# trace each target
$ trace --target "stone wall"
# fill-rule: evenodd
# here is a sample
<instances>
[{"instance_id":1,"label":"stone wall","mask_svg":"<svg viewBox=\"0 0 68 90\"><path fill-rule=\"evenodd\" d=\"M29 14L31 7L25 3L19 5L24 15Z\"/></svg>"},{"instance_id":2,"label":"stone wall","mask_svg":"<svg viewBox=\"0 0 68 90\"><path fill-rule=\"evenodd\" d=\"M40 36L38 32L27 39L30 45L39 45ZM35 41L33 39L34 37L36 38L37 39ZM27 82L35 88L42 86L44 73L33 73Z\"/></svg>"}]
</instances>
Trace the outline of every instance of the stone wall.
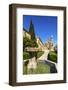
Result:
<instances>
[{"instance_id":1,"label":"stone wall","mask_svg":"<svg viewBox=\"0 0 68 90\"><path fill-rule=\"evenodd\" d=\"M23 37L29 37L27 38L31 39L31 35L27 32L23 30Z\"/></svg>"}]
</instances>

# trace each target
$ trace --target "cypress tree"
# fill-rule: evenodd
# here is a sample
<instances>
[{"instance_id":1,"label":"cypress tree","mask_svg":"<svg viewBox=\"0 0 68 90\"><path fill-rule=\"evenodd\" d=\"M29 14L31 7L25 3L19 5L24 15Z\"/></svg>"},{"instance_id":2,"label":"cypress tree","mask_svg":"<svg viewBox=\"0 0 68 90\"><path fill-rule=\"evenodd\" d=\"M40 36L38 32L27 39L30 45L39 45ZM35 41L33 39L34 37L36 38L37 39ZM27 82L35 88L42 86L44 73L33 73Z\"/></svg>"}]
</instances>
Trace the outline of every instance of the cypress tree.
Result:
<instances>
[{"instance_id":1,"label":"cypress tree","mask_svg":"<svg viewBox=\"0 0 68 90\"><path fill-rule=\"evenodd\" d=\"M34 28L34 26L31 19L30 23L29 32L31 36L32 41L33 40L36 40L35 35Z\"/></svg>"},{"instance_id":2,"label":"cypress tree","mask_svg":"<svg viewBox=\"0 0 68 90\"><path fill-rule=\"evenodd\" d=\"M38 47L37 42L36 44L36 39L34 30L34 26L31 19L30 23L29 32L31 36L31 39L33 43L32 42L32 47Z\"/></svg>"}]
</instances>

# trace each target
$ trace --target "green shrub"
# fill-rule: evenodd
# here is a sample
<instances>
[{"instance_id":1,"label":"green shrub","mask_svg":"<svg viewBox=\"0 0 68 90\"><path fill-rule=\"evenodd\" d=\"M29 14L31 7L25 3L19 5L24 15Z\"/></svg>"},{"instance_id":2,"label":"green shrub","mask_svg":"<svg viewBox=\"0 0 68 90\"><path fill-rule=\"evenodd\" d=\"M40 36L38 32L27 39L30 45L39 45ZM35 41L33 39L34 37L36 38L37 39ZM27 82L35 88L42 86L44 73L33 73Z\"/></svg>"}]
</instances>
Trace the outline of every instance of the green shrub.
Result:
<instances>
[{"instance_id":1,"label":"green shrub","mask_svg":"<svg viewBox=\"0 0 68 90\"><path fill-rule=\"evenodd\" d=\"M37 58L41 57L44 53L44 51L41 51L37 52Z\"/></svg>"},{"instance_id":2,"label":"green shrub","mask_svg":"<svg viewBox=\"0 0 68 90\"><path fill-rule=\"evenodd\" d=\"M25 60L31 58L35 56L37 58L41 57L44 53L43 51L38 51L40 52L33 52L30 54L27 52L23 52L23 59Z\"/></svg>"},{"instance_id":3,"label":"green shrub","mask_svg":"<svg viewBox=\"0 0 68 90\"><path fill-rule=\"evenodd\" d=\"M57 54L53 51L51 51L48 55L48 60L50 60L57 63Z\"/></svg>"},{"instance_id":4,"label":"green shrub","mask_svg":"<svg viewBox=\"0 0 68 90\"><path fill-rule=\"evenodd\" d=\"M38 46L36 42L36 41L33 40L26 37L24 37L23 40L23 49L25 52L25 48L28 47L38 47Z\"/></svg>"},{"instance_id":5,"label":"green shrub","mask_svg":"<svg viewBox=\"0 0 68 90\"><path fill-rule=\"evenodd\" d=\"M23 59L25 60L30 58L30 54L27 52L23 52Z\"/></svg>"}]
</instances>

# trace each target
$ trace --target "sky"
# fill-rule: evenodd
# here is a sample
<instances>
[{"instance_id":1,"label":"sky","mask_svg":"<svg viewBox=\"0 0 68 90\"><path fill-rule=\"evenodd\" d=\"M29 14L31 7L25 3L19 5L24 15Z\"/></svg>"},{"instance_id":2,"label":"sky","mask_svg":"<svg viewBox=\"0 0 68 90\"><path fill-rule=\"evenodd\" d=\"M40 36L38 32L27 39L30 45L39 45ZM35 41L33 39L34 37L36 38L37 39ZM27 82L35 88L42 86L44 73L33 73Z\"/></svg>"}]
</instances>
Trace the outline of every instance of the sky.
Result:
<instances>
[{"instance_id":1,"label":"sky","mask_svg":"<svg viewBox=\"0 0 68 90\"><path fill-rule=\"evenodd\" d=\"M31 19L34 26L35 33L36 37L40 37L40 38L42 41L44 45L49 37L50 38L52 35L54 44L57 44L57 16L41 16L27 15L23 15L23 28L24 28L28 31L29 31L30 23Z\"/></svg>"}]
</instances>

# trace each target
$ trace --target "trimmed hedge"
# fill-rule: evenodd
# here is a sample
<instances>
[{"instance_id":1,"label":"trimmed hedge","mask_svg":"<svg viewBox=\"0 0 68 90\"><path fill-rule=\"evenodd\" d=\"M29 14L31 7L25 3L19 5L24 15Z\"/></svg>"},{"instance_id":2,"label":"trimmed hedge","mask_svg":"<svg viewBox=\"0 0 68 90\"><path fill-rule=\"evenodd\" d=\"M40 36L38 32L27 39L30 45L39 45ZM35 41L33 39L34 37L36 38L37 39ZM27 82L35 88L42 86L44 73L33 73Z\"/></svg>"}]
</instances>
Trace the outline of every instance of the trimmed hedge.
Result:
<instances>
[{"instance_id":1,"label":"trimmed hedge","mask_svg":"<svg viewBox=\"0 0 68 90\"><path fill-rule=\"evenodd\" d=\"M41 51L37 52L37 58L41 57L44 53L44 51Z\"/></svg>"},{"instance_id":2,"label":"trimmed hedge","mask_svg":"<svg viewBox=\"0 0 68 90\"><path fill-rule=\"evenodd\" d=\"M57 63L57 56L56 52L52 51L48 54L48 60L50 60Z\"/></svg>"},{"instance_id":3,"label":"trimmed hedge","mask_svg":"<svg viewBox=\"0 0 68 90\"><path fill-rule=\"evenodd\" d=\"M30 58L30 54L27 52L23 52L23 59L25 60Z\"/></svg>"},{"instance_id":4,"label":"trimmed hedge","mask_svg":"<svg viewBox=\"0 0 68 90\"><path fill-rule=\"evenodd\" d=\"M26 37L24 38L23 39L23 49L25 52L25 48L28 47L38 47L37 43L35 43L37 42L33 40Z\"/></svg>"},{"instance_id":5,"label":"trimmed hedge","mask_svg":"<svg viewBox=\"0 0 68 90\"><path fill-rule=\"evenodd\" d=\"M41 56L45 53L42 51L38 51L40 52L34 52L30 54L27 52L23 52L23 58L24 60L29 59L35 56L36 56L36 58L42 57Z\"/></svg>"}]
</instances>

